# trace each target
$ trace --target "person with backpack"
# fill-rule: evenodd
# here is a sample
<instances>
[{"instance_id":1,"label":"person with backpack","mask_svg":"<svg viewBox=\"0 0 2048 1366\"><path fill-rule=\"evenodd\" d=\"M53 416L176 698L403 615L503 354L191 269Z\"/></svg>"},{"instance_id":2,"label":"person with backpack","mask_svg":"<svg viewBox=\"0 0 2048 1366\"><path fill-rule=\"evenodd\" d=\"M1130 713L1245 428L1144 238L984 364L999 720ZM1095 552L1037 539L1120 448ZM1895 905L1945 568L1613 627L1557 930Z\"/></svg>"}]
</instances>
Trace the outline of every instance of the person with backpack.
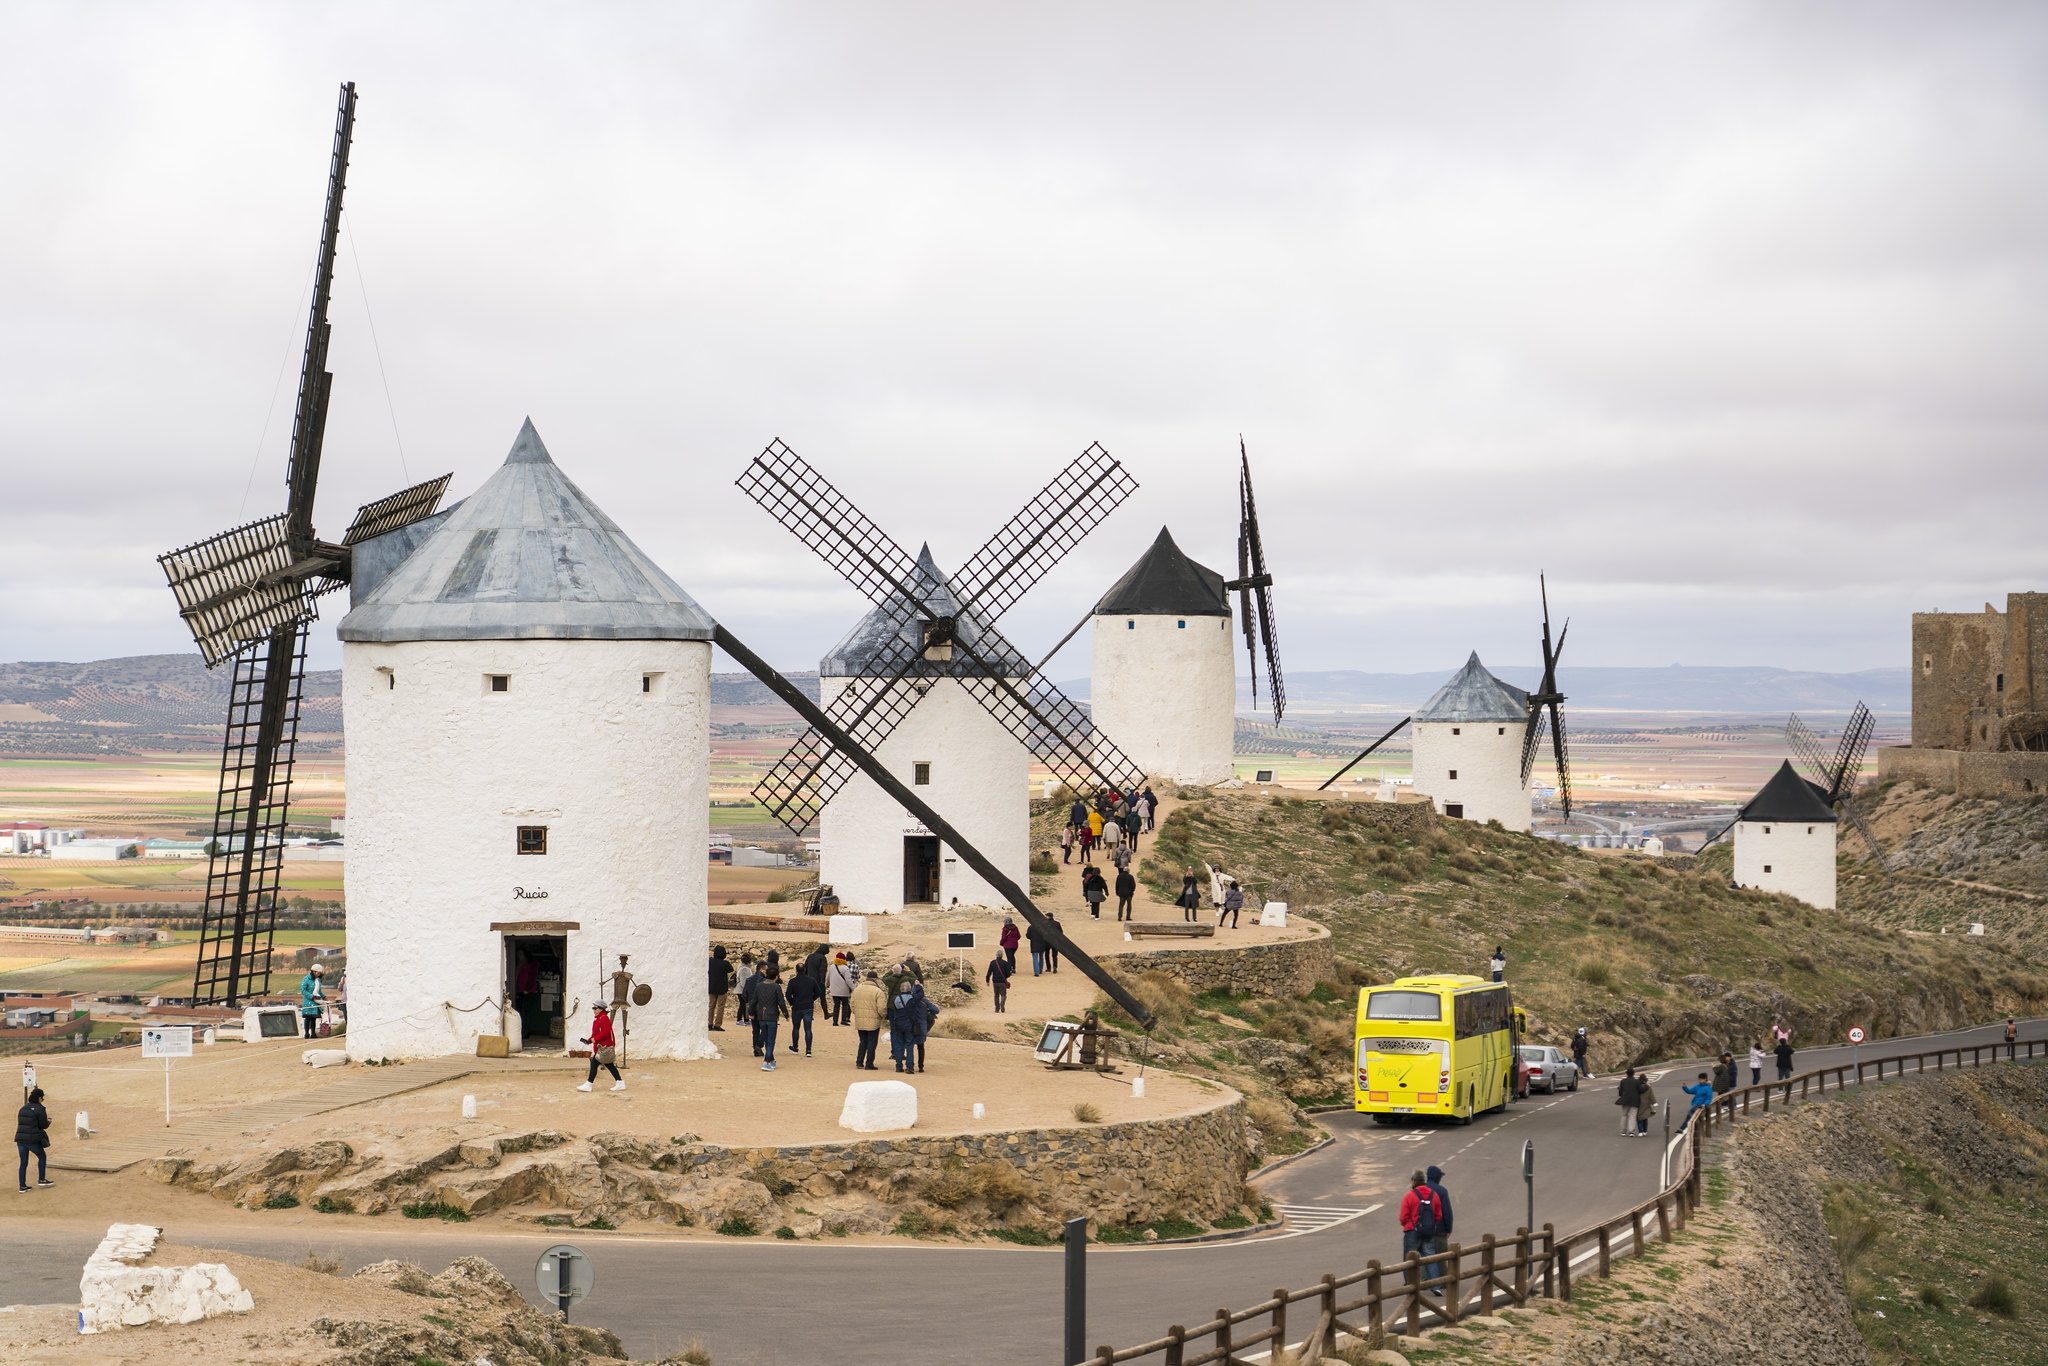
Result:
<instances>
[{"instance_id":1,"label":"person with backpack","mask_svg":"<svg viewBox=\"0 0 2048 1366\"><path fill-rule=\"evenodd\" d=\"M722 1023L733 979L733 970L724 945L713 947L708 967L709 1012L708 1027L709 1032L724 1032Z\"/></svg>"},{"instance_id":2,"label":"person with backpack","mask_svg":"<svg viewBox=\"0 0 2048 1366\"><path fill-rule=\"evenodd\" d=\"M1403 1232L1403 1260L1431 1251L1440 1215L1434 1191L1430 1188L1421 1170L1411 1172L1410 1186L1399 1207L1399 1222Z\"/></svg>"},{"instance_id":3,"label":"person with backpack","mask_svg":"<svg viewBox=\"0 0 2048 1366\"><path fill-rule=\"evenodd\" d=\"M1081 882L1083 896L1088 906L1090 918L1100 920L1100 906L1107 897L1108 888L1099 869L1091 867L1083 870Z\"/></svg>"},{"instance_id":4,"label":"person with backpack","mask_svg":"<svg viewBox=\"0 0 2048 1366\"><path fill-rule=\"evenodd\" d=\"M1759 1041L1753 1042L1749 1053L1748 1064L1751 1074L1751 1086L1760 1085L1765 1056Z\"/></svg>"},{"instance_id":5,"label":"person with backpack","mask_svg":"<svg viewBox=\"0 0 2048 1366\"><path fill-rule=\"evenodd\" d=\"M16 1140L19 1158L18 1193L29 1193L31 1189L27 1177L29 1161L32 1153L37 1164L38 1176L37 1187L50 1187L55 1184L47 1179L48 1132L51 1122L44 1104L45 1093L41 1087L35 1087L30 1091L24 1105L18 1110Z\"/></svg>"},{"instance_id":6,"label":"person with backpack","mask_svg":"<svg viewBox=\"0 0 2048 1366\"><path fill-rule=\"evenodd\" d=\"M1217 906L1217 928L1221 929L1227 916L1231 928L1238 928L1238 916L1243 908L1245 899L1241 886L1235 878L1227 878L1223 900Z\"/></svg>"},{"instance_id":7,"label":"person with backpack","mask_svg":"<svg viewBox=\"0 0 2048 1366\"><path fill-rule=\"evenodd\" d=\"M749 1000L756 1055L764 1058L762 1071L776 1071L774 1051L780 1021L788 1004L780 979L780 965L769 964L749 982L751 995Z\"/></svg>"},{"instance_id":8,"label":"person with backpack","mask_svg":"<svg viewBox=\"0 0 2048 1366\"><path fill-rule=\"evenodd\" d=\"M786 992L789 1019L792 1025L792 1035L789 1046L791 1056L795 1055L800 1034L803 1041L804 1056L811 1056L813 1043L813 1018L816 1005L823 995L823 989L818 978L810 971L805 967L794 974Z\"/></svg>"},{"instance_id":9,"label":"person with backpack","mask_svg":"<svg viewBox=\"0 0 2048 1366\"><path fill-rule=\"evenodd\" d=\"M1691 1105L1680 1127L1682 1132L1692 1121L1695 1117L1701 1114L1712 1104L1715 1093L1708 1074L1703 1072L1699 1074L1697 1083L1680 1088L1691 1098Z\"/></svg>"},{"instance_id":10,"label":"person with backpack","mask_svg":"<svg viewBox=\"0 0 2048 1366\"><path fill-rule=\"evenodd\" d=\"M1633 1065L1628 1065L1624 1078L1618 1083L1615 1103L1621 1110L1621 1137L1636 1137L1636 1111L1644 1082L1636 1076Z\"/></svg>"},{"instance_id":11,"label":"person with backpack","mask_svg":"<svg viewBox=\"0 0 2048 1366\"><path fill-rule=\"evenodd\" d=\"M1786 1081L1792 1078L1794 1051L1788 1037L1780 1037L1774 1050L1777 1063L1777 1080Z\"/></svg>"},{"instance_id":12,"label":"person with backpack","mask_svg":"<svg viewBox=\"0 0 2048 1366\"><path fill-rule=\"evenodd\" d=\"M915 1072L916 1046L923 1036L924 1016L921 986L905 977L899 983L889 1002L889 1023L891 1038L892 1062L897 1073Z\"/></svg>"},{"instance_id":13,"label":"person with backpack","mask_svg":"<svg viewBox=\"0 0 2048 1366\"><path fill-rule=\"evenodd\" d=\"M1137 886L1136 880L1127 865L1119 869L1114 887L1117 900L1117 921L1122 922L1134 920L1133 900Z\"/></svg>"},{"instance_id":14,"label":"person with backpack","mask_svg":"<svg viewBox=\"0 0 2048 1366\"><path fill-rule=\"evenodd\" d=\"M990 961L985 971L984 979L992 988L994 1013L1006 1013L1006 1002L1012 970L1004 954L999 951Z\"/></svg>"},{"instance_id":15,"label":"person with backpack","mask_svg":"<svg viewBox=\"0 0 2048 1366\"><path fill-rule=\"evenodd\" d=\"M1651 1080L1648 1076L1638 1077L1639 1091L1635 1113L1636 1121L1636 1136L1647 1136L1650 1119L1655 1115L1657 1103Z\"/></svg>"},{"instance_id":16,"label":"person with backpack","mask_svg":"<svg viewBox=\"0 0 2048 1366\"><path fill-rule=\"evenodd\" d=\"M1586 1064L1586 1059L1589 1043L1587 1032L1585 1026L1579 1026L1571 1039L1570 1048L1577 1070L1584 1079L1591 1080L1593 1076Z\"/></svg>"}]
</instances>

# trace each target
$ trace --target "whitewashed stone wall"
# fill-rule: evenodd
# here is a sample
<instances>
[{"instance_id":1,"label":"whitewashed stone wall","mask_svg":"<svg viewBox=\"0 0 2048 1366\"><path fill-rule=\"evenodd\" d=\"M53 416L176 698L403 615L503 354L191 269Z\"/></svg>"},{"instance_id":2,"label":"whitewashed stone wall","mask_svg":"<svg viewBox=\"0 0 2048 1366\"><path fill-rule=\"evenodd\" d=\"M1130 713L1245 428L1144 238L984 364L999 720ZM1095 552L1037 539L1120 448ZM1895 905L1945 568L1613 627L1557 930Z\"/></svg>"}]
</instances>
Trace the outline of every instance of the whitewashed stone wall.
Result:
<instances>
[{"instance_id":1,"label":"whitewashed stone wall","mask_svg":"<svg viewBox=\"0 0 2048 1366\"><path fill-rule=\"evenodd\" d=\"M1230 616L1137 616L1094 617L1090 709L1095 725L1147 774L1183 783L1207 785L1224 781L1233 775L1236 683Z\"/></svg>"},{"instance_id":2,"label":"whitewashed stone wall","mask_svg":"<svg viewBox=\"0 0 2048 1366\"><path fill-rule=\"evenodd\" d=\"M581 926L567 936L567 997L579 1006L564 1022L570 1043L588 1033L591 1004L622 951L654 999L631 1012L631 1052L680 1058L715 1056L707 1034L709 644L689 641L529 640L344 643L343 683L348 745L349 1054L355 1058L434 1056L469 1050L474 1035L503 1029L498 1007L505 991L502 937L492 922L567 921ZM548 826L546 855L518 855L516 827ZM488 691L491 674L509 675L507 692Z\"/></svg>"},{"instance_id":3,"label":"whitewashed stone wall","mask_svg":"<svg viewBox=\"0 0 2048 1366\"><path fill-rule=\"evenodd\" d=\"M930 784L913 789L1021 888L1029 885L1029 758L1021 744L954 680L941 678L880 747L876 757L905 785L913 784L915 763L930 762ZM821 814L821 881L833 887L846 911L867 913L898 912L904 908L904 837L931 834L864 774L855 773ZM941 903L996 908L1009 903L950 849L941 844ZM826 706L852 681L841 676L821 679L822 700Z\"/></svg>"},{"instance_id":4,"label":"whitewashed stone wall","mask_svg":"<svg viewBox=\"0 0 2048 1366\"><path fill-rule=\"evenodd\" d=\"M1824 910L1836 906L1836 823L1798 823L1744 821L1736 825L1734 851L1734 879L1740 886L1787 894Z\"/></svg>"},{"instance_id":5,"label":"whitewashed stone wall","mask_svg":"<svg viewBox=\"0 0 2048 1366\"><path fill-rule=\"evenodd\" d=\"M1462 804L1462 819L1480 822L1497 819L1506 830L1528 832L1532 823L1531 792L1521 781L1521 753L1526 724L1512 721L1414 724L1413 755L1414 791L1430 796L1438 813L1445 814L1446 804Z\"/></svg>"},{"instance_id":6,"label":"whitewashed stone wall","mask_svg":"<svg viewBox=\"0 0 2048 1366\"><path fill-rule=\"evenodd\" d=\"M159 1323L187 1324L230 1313L246 1313L254 1308L253 1298L227 1266L214 1262L185 1266L140 1267L132 1265L152 1253L162 1230L153 1226L115 1223L84 1265L80 1286L80 1333L92 1334Z\"/></svg>"}]
</instances>

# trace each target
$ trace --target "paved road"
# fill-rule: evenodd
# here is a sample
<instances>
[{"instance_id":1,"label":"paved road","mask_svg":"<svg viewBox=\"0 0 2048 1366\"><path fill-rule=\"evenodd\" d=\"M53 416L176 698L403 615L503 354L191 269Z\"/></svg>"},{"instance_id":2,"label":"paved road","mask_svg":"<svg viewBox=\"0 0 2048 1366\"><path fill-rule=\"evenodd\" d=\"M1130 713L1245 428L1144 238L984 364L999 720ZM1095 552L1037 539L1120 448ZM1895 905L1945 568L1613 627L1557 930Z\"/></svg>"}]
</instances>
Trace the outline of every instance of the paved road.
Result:
<instances>
[{"instance_id":1,"label":"paved road","mask_svg":"<svg viewBox=\"0 0 2048 1366\"><path fill-rule=\"evenodd\" d=\"M1260 1181L1276 1204L1345 1211L1378 1207L1358 1218L1304 1216L1303 1225L1329 1225L1241 1243L1090 1251L1089 1343L1149 1341L1173 1322L1203 1322L1214 1310L1360 1268L1369 1257L1398 1261L1400 1239L1394 1211L1409 1171L1433 1163L1444 1167L1459 1236L1511 1231L1525 1219L1519 1153L1524 1139L1537 1147L1536 1220L1578 1228L1654 1193L1661 1142L1621 1140L1610 1077L1554 1097L1540 1097L1467 1126L1380 1128L1352 1113L1322 1116L1337 1141ZM1043 1366L1058 1359L1062 1281L1058 1254L1010 1247L884 1247L744 1240L713 1242L580 1233L572 1235L596 1261L600 1282L581 1317L616 1329L636 1356L657 1358L691 1337L703 1338L719 1366L767 1366L822 1351L838 1363L912 1366L973 1360ZM182 1226L169 1230L174 1239L296 1262L311 1241L355 1266L390 1256L411 1257L434 1271L459 1255L484 1255L526 1287L534 1259L555 1235L490 1233L442 1225L324 1235L311 1223L276 1234ZM78 1270L98 1234L20 1228L10 1240L7 1297L24 1302L63 1302L75 1298ZM1866 1044L1864 1059L1915 1052L1934 1045L1928 1038ZM1687 1061L1656 1068L1661 1100L1702 1065ZM1800 1071L1849 1059L1844 1047L1801 1050ZM1943 1043L1994 1041L2002 1027L1990 1026L1939 1037ZM2048 1038L2048 1020L2025 1023L2023 1038Z\"/></svg>"}]
</instances>

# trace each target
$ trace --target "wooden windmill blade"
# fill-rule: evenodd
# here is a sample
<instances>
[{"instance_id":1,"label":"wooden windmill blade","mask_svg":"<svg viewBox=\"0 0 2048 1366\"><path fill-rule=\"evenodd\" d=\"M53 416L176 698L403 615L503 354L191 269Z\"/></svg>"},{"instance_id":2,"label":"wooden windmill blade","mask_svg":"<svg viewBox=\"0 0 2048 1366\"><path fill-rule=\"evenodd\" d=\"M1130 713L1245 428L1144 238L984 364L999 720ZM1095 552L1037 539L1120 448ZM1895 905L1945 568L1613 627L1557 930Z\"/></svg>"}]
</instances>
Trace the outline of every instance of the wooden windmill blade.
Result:
<instances>
[{"instance_id":1,"label":"wooden windmill blade","mask_svg":"<svg viewBox=\"0 0 2048 1366\"><path fill-rule=\"evenodd\" d=\"M816 821L831 798L857 770L853 762L815 727L807 729L751 790L766 810L795 834L802 835ZM879 665L888 673L851 679L825 710L835 726L871 749L879 748L922 698L911 679L923 653L907 641Z\"/></svg>"},{"instance_id":2,"label":"wooden windmill blade","mask_svg":"<svg viewBox=\"0 0 2048 1366\"><path fill-rule=\"evenodd\" d=\"M1832 780L1830 759L1822 741L1810 731L1795 712L1788 717L1784 735L1786 742L1808 774L1809 780L1824 793L1829 790Z\"/></svg>"},{"instance_id":3,"label":"wooden windmill blade","mask_svg":"<svg viewBox=\"0 0 2048 1366\"><path fill-rule=\"evenodd\" d=\"M1833 759L1829 767L1828 795L1831 802L1845 802L1854 790L1856 777L1874 730L1874 718L1865 704L1859 700L1839 739Z\"/></svg>"},{"instance_id":4,"label":"wooden windmill blade","mask_svg":"<svg viewBox=\"0 0 2048 1366\"><path fill-rule=\"evenodd\" d=\"M977 551L953 578L960 613L983 623L993 623L1139 487L1136 479L1098 443L1094 443L1059 473Z\"/></svg>"},{"instance_id":5,"label":"wooden windmill blade","mask_svg":"<svg viewBox=\"0 0 2048 1366\"><path fill-rule=\"evenodd\" d=\"M749 464L736 484L875 604L904 602L928 621L935 615L916 593L917 561L817 471L780 440L775 440Z\"/></svg>"},{"instance_id":6,"label":"wooden windmill blade","mask_svg":"<svg viewBox=\"0 0 2048 1366\"><path fill-rule=\"evenodd\" d=\"M1093 724L1091 717L1057 686L1032 674L1032 664L990 628L984 628L974 644L961 649L975 673L961 680L967 691L1063 784L1075 789L1109 786L1123 791L1143 783L1145 772Z\"/></svg>"},{"instance_id":7,"label":"wooden windmill blade","mask_svg":"<svg viewBox=\"0 0 2048 1366\"><path fill-rule=\"evenodd\" d=\"M1240 624L1247 652L1253 700L1256 707L1260 653L1264 653L1275 725L1281 722L1285 705L1284 682L1277 652L1277 632L1271 593L1273 578L1266 564L1245 445L1240 436L1240 519L1237 545L1238 577L1224 584L1226 592L1238 592Z\"/></svg>"},{"instance_id":8,"label":"wooden windmill blade","mask_svg":"<svg viewBox=\"0 0 2048 1366\"><path fill-rule=\"evenodd\" d=\"M1539 574L1539 589L1542 605L1541 649L1543 658L1543 676L1538 690L1528 695L1529 717L1523 743L1521 779L1525 785L1529 782L1541 744L1546 718L1549 725L1558 777L1558 793L1566 821L1571 817L1571 794L1568 747L1561 705L1566 698L1558 688L1557 669L1569 628L1568 620L1553 643L1547 605L1547 579Z\"/></svg>"}]
</instances>

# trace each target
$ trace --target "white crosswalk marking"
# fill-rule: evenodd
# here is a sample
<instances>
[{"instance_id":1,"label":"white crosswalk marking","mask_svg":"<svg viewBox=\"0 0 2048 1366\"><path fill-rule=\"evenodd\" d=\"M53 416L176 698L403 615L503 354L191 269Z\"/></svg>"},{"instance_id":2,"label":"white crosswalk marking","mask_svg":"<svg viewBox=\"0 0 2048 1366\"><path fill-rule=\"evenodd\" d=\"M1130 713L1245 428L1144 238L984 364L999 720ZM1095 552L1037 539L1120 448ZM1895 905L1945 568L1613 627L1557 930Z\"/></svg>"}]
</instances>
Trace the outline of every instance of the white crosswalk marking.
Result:
<instances>
[{"instance_id":1,"label":"white crosswalk marking","mask_svg":"<svg viewBox=\"0 0 2048 1366\"><path fill-rule=\"evenodd\" d=\"M1305 1234L1323 1231L1373 1212L1382 1206L1376 1204L1366 1208L1329 1207L1290 1205L1275 1205L1274 1209L1285 1219L1287 1229L1290 1234Z\"/></svg>"}]
</instances>

